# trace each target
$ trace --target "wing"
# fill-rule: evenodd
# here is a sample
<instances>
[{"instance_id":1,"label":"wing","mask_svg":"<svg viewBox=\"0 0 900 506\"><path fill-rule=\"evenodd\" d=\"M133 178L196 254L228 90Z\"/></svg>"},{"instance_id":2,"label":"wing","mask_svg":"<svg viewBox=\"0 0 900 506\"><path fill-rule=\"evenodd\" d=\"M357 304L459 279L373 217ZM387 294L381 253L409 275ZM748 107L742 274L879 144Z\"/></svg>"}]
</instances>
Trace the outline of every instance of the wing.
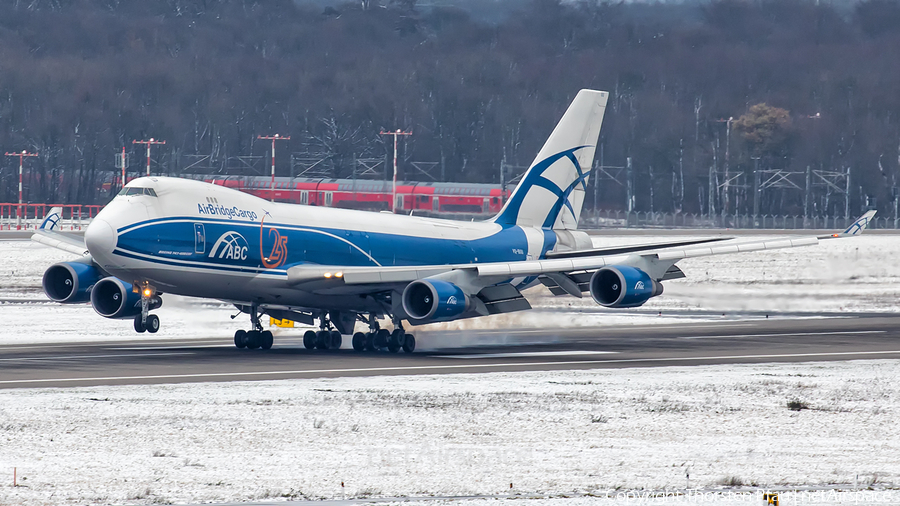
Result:
<instances>
[{"instance_id":1,"label":"wing","mask_svg":"<svg viewBox=\"0 0 900 506\"><path fill-rule=\"evenodd\" d=\"M689 258L816 245L821 240L857 236L867 227L876 211L868 211L843 232L822 236L800 236L742 241L711 245L699 245L717 240L689 241L674 247L670 244L657 245L655 249L647 249L569 258L552 258L541 260L471 264L385 267L350 267L311 265L294 266L288 269L288 283L302 289L323 294L365 294L391 290L400 290L410 282L425 278L435 278L453 282L471 294L479 293L483 288L517 278L546 276L567 293L578 296L587 289L584 274L610 265L624 265L641 269L656 281L684 277L674 263Z\"/></svg>"},{"instance_id":2,"label":"wing","mask_svg":"<svg viewBox=\"0 0 900 506\"><path fill-rule=\"evenodd\" d=\"M700 239L685 241L679 241L664 243L658 243L639 245L633 245L610 248L581 250L552 253L547 253L547 258L553 259L560 258L569 258L613 255L646 251L673 247L686 246L723 241L734 239L733 237L724 236L722 237Z\"/></svg>"},{"instance_id":3,"label":"wing","mask_svg":"<svg viewBox=\"0 0 900 506\"><path fill-rule=\"evenodd\" d=\"M67 234L60 231L60 223L62 216L62 207L54 207L50 211L36 232L32 235L31 240L35 242L59 249L78 255L85 255L89 253L84 242L83 237Z\"/></svg>"}]
</instances>

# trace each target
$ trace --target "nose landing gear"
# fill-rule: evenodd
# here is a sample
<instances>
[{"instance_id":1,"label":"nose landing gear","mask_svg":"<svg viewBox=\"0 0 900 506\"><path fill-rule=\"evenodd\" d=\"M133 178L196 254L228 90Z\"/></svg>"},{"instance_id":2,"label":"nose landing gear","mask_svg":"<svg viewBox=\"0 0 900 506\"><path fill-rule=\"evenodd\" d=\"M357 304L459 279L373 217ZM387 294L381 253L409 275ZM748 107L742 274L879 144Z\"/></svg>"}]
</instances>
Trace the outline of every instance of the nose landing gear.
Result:
<instances>
[{"instance_id":1,"label":"nose landing gear","mask_svg":"<svg viewBox=\"0 0 900 506\"><path fill-rule=\"evenodd\" d=\"M162 302L158 295L160 295L152 285L145 281L140 284L141 304L141 313L134 320L134 330L138 333L148 332L155 333L160 329L160 321L158 316L149 314L152 305L154 309L160 307ZM139 285L136 281L134 285L136 289Z\"/></svg>"}]
</instances>

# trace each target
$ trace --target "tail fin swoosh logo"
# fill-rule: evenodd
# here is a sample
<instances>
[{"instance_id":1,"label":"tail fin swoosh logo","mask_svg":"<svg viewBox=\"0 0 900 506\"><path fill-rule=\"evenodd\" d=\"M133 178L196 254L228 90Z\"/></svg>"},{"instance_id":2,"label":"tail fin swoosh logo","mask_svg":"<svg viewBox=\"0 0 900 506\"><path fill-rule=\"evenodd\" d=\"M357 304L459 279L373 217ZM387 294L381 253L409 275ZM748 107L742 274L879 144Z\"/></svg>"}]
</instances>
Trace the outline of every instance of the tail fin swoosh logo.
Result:
<instances>
[{"instance_id":1,"label":"tail fin swoosh logo","mask_svg":"<svg viewBox=\"0 0 900 506\"><path fill-rule=\"evenodd\" d=\"M586 180L591 171L584 171L577 159L575 153L581 149L590 148L594 146L582 145L555 154L534 165L517 188L507 207L497 218L496 222L512 225L516 223L524 197L533 187L538 186L551 192L556 198L555 202L550 206L549 211L541 226L545 228L551 227L564 207L576 217L575 212L569 199L572 193L579 185L586 191ZM573 164L577 177L565 188L561 188L554 182L544 176L544 172L554 164L564 158L568 159Z\"/></svg>"},{"instance_id":2,"label":"tail fin swoosh logo","mask_svg":"<svg viewBox=\"0 0 900 506\"><path fill-rule=\"evenodd\" d=\"M61 219L62 208L58 207L54 207L46 217L41 224L39 228L46 230L53 230L57 228Z\"/></svg>"}]
</instances>

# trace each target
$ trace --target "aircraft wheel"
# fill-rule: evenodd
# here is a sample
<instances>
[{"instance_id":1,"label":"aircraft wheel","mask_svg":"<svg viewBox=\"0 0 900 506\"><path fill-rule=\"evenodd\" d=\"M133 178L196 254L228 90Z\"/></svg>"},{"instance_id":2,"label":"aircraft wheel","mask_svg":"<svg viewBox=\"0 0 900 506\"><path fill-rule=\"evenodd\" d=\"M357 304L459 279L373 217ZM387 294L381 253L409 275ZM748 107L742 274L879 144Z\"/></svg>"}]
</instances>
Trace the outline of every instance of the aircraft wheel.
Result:
<instances>
[{"instance_id":1,"label":"aircraft wheel","mask_svg":"<svg viewBox=\"0 0 900 506\"><path fill-rule=\"evenodd\" d=\"M260 336L258 331L248 331L246 338L246 347L249 349L256 349L260 347Z\"/></svg>"},{"instance_id":2,"label":"aircraft wheel","mask_svg":"<svg viewBox=\"0 0 900 506\"><path fill-rule=\"evenodd\" d=\"M366 334L358 332L353 335L351 343L355 351L364 351L366 347Z\"/></svg>"},{"instance_id":3,"label":"aircraft wheel","mask_svg":"<svg viewBox=\"0 0 900 506\"><path fill-rule=\"evenodd\" d=\"M303 342L305 348L309 350L315 349L316 345L316 332L311 330L304 333Z\"/></svg>"},{"instance_id":4,"label":"aircraft wheel","mask_svg":"<svg viewBox=\"0 0 900 506\"><path fill-rule=\"evenodd\" d=\"M237 330L234 335L234 343L237 348L242 349L246 347L246 338L247 332L244 330Z\"/></svg>"},{"instance_id":5,"label":"aircraft wheel","mask_svg":"<svg viewBox=\"0 0 900 506\"><path fill-rule=\"evenodd\" d=\"M390 332L385 329L381 329L376 332L374 343L375 341L375 348L378 349L387 347L390 336Z\"/></svg>"},{"instance_id":6,"label":"aircraft wheel","mask_svg":"<svg viewBox=\"0 0 900 506\"><path fill-rule=\"evenodd\" d=\"M370 332L365 334L366 339L365 350L368 351L374 351L377 349L375 343L376 337L376 333Z\"/></svg>"},{"instance_id":7,"label":"aircraft wheel","mask_svg":"<svg viewBox=\"0 0 900 506\"><path fill-rule=\"evenodd\" d=\"M265 350L268 350L272 348L274 341L274 337L271 331L266 330L261 333L260 341L260 347Z\"/></svg>"},{"instance_id":8,"label":"aircraft wheel","mask_svg":"<svg viewBox=\"0 0 900 506\"><path fill-rule=\"evenodd\" d=\"M331 337L329 349L336 350L340 349L342 342L342 334L337 330L331 332Z\"/></svg>"},{"instance_id":9,"label":"aircraft wheel","mask_svg":"<svg viewBox=\"0 0 900 506\"><path fill-rule=\"evenodd\" d=\"M328 349L331 341L331 335L329 331L320 331L316 333L316 348L322 350Z\"/></svg>"},{"instance_id":10,"label":"aircraft wheel","mask_svg":"<svg viewBox=\"0 0 900 506\"><path fill-rule=\"evenodd\" d=\"M405 334L405 340L402 346L403 350L407 353L412 353L415 349L416 344L415 337L411 334Z\"/></svg>"},{"instance_id":11,"label":"aircraft wheel","mask_svg":"<svg viewBox=\"0 0 900 506\"><path fill-rule=\"evenodd\" d=\"M391 353L398 353L402 346L405 341L405 332L401 329L397 329L392 332L388 341L388 348Z\"/></svg>"},{"instance_id":12,"label":"aircraft wheel","mask_svg":"<svg viewBox=\"0 0 900 506\"><path fill-rule=\"evenodd\" d=\"M146 331L145 327L142 323L140 315L134 319L134 330L138 333L142 333Z\"/></svg>"},{"instance_id":13,"label":"aircraft wheel","mask_svg":"<svg viewBox=\"0 0 900 506\"><path fill-rule=\"evenodd\" d=\"M160 326L160 321L157 315L148 315L146 322L146 330L151 333L155 333L159 330Z\"/></svg>"}]
</instances>

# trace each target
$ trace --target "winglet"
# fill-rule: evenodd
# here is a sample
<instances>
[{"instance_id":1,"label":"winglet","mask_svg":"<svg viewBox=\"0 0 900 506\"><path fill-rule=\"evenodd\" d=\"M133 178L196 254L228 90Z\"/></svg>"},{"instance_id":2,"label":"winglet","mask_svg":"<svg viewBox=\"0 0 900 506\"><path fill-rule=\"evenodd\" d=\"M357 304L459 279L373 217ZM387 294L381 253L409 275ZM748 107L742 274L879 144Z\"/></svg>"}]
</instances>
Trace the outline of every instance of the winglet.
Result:
<instances>
[{"instance_id":1,"label":"winglet","mask_svg":"<svg viewBox=\"0 0 900 506\"><path fill-rule=\"evenodd\" d=\"M60 223L62 216L62 207L53 207L40 225L39 229L51 231L55 231L60 229Z\"/></svg>"},{"instance_id":2,"label":"winglet","mask_svg":"<svg viewBox=\"0 0 900 506\"><path fill-rule=\"evenodd\" d=\"M859 235L866 229L877 211L873 210L869 210L855 221L845 230L843 232L832 234L828 236L820 237L820 239L829 238L837 238L854 236Z\"/></svg>"}]
</instances>

